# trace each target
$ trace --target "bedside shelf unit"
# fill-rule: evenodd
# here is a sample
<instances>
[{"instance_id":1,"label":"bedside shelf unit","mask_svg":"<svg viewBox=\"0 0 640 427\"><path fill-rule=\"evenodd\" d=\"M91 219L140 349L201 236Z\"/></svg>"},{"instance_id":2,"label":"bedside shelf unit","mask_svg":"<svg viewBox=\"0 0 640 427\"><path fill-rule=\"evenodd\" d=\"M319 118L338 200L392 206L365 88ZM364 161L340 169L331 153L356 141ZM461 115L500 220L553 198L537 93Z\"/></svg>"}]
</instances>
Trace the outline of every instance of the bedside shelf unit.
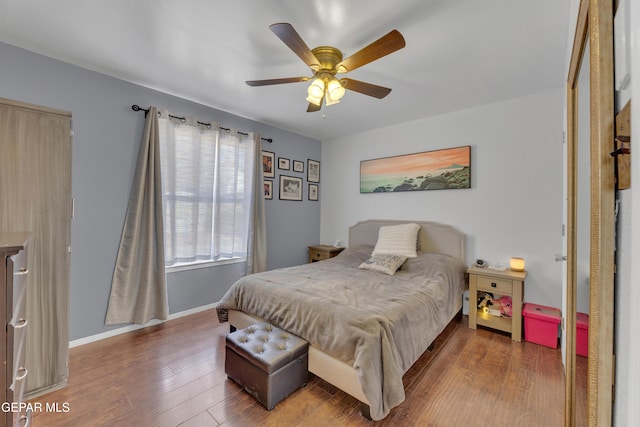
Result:
<instances>
[{"instance_id":1,"label":"bedside shelf unit","mask_svg":"<svg viewBox=\"0 0 640 427\"><path fill-rule=\"evenodd\" d=\"M309 251L309 255L308 262L310 263L328 259L336 256L346 248L342 247L338 247L327 245L315 245L307 247Z\"/></svg>"},{"instance_id":2,"label":"bedside shelf unit","mask_svg":"<svg viewBox=\"0 0 640 427\"><path fill-rule=\"evenodd\" d=\"M479 325L510 333L513 341L521 342L522 337L522 309L524 282L527 273L509 270L499 271L486 268L471 267L466 271L469 275L469 328L476 329ZM512 298L512 317L499 317L490 315L477 308L478 293L488 292L497 297L506 295Z\"/></svg>"}]
</instances>

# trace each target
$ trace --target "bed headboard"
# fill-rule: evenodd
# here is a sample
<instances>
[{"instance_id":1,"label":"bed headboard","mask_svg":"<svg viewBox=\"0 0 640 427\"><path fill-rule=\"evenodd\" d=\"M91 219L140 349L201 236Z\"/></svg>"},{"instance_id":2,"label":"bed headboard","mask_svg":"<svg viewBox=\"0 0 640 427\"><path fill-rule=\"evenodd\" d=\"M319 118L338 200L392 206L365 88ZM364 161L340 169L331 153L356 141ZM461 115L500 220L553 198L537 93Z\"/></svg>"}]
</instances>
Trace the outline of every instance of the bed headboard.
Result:
<instances>
[{"instance_id":1,"label":"bed headboard","mask_svg":"<svg viewBox=\"0 0 640 427\"><path fill-rule=\"evenodd\" d=\"M415 223L421 226L418 236L418 250L428 252L446 254L461 260L465 261L465 235L449 225L430 221L392 220L367 220L356 223L349 228L349 246L353 246L361 244L371 245L375 245L377 241L379 227L386 225L392 225L410 223Z\"/></svg>"}]
</instances>

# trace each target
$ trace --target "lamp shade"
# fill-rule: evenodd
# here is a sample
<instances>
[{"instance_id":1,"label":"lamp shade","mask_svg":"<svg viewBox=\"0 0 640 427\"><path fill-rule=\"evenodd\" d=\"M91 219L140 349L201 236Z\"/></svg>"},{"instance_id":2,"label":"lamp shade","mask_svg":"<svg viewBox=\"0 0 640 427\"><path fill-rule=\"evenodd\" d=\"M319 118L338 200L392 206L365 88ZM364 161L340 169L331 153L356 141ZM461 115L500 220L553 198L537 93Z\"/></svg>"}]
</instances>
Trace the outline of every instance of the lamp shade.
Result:
<instances>
[{"instance_id":1,"label":"lamp shade","mask_svg":"<svg viewBox=\"0 0 640 427\"><path fill-rule=\"evenodd\" d=\"M327 93L329 97L332 101L339 101L343 97L345 93L345 89L340 83L337 79L334 78L328 82Z\"/></svg>"},{"instance_id":2,"label":"lamp shade","mask_svg":"<svg viewBox=\"0 0 640 427\"><path fill-rule=\"evenodd\" d=\"M332 99L328 93L327 93L325 97L325 104L328 106L336 104L340 102L340 100L336 100Z\"/></svg>"},{"instance_id":3,"label":"lamp shade","mask_svg":"<svg viewBox=\"0 0 640 427\"><path fill-rule=\"evenodd\" d=\"M306 99L308 102L313 104L317 106L321 106L322 100L322 96L318 97L315 97L311 95L309 95Z\"/></svg>"},{"instance_id":4,"label":"lamp shade","mask_svg":"<svg viewBox=\"0 0 640 427\"><path fill-rule=\"evenodd\" d=\"M524 258L516 257L511 257L510 262L510 268L512 271L516 271L520 272L524 271L525 267L525 262Z\"/></svg>"},{"instance_id":5,"label":"lamp shade","mask_svg":"<svg viewBox=\"0 0 640 427\"><path fill-rule=\"evenodd\" d=\"M324 93L325 87L324 83L322 79L316 78L311 84L308 88L308 95L313 98L321 99L323 97Z\"/></svg>"}]
</instances>

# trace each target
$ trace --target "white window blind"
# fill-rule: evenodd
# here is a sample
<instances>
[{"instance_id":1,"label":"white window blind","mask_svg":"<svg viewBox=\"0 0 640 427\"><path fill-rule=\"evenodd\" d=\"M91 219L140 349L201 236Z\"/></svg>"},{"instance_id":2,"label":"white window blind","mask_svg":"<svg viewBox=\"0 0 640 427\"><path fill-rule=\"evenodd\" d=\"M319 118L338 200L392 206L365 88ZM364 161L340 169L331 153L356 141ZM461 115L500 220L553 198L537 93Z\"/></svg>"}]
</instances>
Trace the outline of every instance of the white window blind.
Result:
<instances>
[{"instance_id":1,"label":"white window blind","mask_svg":"<svg viewBox=\"0 0 640 427\"><path fill-rule=\"evenodd\" d=\"M172 266L178 264L212 261L235 258L246 258L253 182L253 160L257 154L249 136L233 131L220 130L216 125L209 126L201 125L192 119L182 120L170 118L164 112L159 120L160 136L165 242L165 266Z\"/></svg>"}]
</instances>

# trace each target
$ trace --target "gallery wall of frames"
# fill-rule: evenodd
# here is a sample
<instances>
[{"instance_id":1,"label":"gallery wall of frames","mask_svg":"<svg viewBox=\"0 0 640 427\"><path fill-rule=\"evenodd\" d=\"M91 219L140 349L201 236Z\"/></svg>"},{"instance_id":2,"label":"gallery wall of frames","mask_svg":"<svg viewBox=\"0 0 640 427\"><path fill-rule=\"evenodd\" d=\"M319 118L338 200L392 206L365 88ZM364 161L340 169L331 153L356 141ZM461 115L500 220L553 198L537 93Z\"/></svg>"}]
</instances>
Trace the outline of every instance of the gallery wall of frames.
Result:
<instances>
[{"instance_id":1,"label":"gallery wall of frames","mask_svg":"<svg viewBox=\"0 0 640 427\"><path fill-rule=\"evenodd\" d=\"M312 159L301 160L282 157L278 157L275 152L263 150L262 153L263 175L263 186L264 196L266 200L274 200L274 182L277 183L278 200L293 201L302 201L305 199L311 201L318 201L319 197L320 169L320 162Z\"/></svg>"}]
</instances>

